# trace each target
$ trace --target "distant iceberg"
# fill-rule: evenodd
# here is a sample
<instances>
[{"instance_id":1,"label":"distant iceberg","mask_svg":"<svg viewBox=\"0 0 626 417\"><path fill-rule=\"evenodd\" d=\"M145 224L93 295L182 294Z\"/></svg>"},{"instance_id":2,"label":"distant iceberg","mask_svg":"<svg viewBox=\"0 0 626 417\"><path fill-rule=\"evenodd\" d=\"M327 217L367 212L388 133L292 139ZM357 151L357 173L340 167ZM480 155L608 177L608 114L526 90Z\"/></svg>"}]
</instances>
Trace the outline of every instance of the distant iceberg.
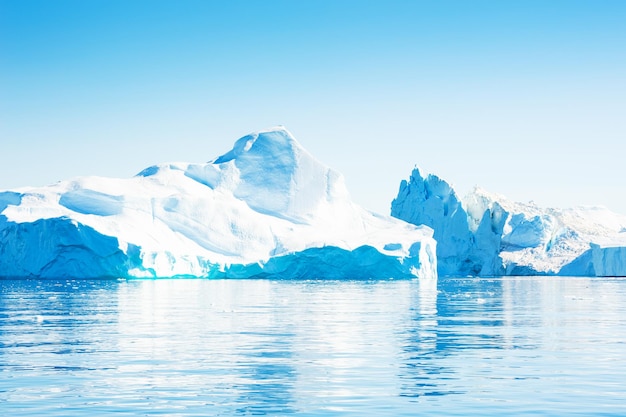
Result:
<instances>
[{"instance_id":1,"label":"distant iceberg","mask_svg":"<svg viewBox=\"0 0 626 417\"><path fill-rule=\"evenodd\" d=\"M424 175L416 168L408 181L402 181L398 194L392 203L391 215L414 224L422 224L432 227L437 245L438 269L440 275L478 275L482 276L517 275L621 276L626 276L626 216L614 213L603 207L580 207L568 209L541 208L532 203L514 203L502 196L476 188L461 200L447 182L434 175Z\"/></svg>"},{"instance_id":2,"label":"distant iceberg","mask_svg":"<svg viewBox=\"0 0 626 417\"><path fill-rule=\"evenodd\" d=\"M70 278L135 277L147 278L168 277L248 278L254 277L360 279L365 278L436 277L436 245L429 227L412 225L390 217L373 214L352 202L341 175L317 161L282 126L240 138L230 151L208 163L170 163L149 167L134 177L126 179L86 177L60 182L46 187L17 189L0 193L0 277Z\"/></svg>"}]
</instances>

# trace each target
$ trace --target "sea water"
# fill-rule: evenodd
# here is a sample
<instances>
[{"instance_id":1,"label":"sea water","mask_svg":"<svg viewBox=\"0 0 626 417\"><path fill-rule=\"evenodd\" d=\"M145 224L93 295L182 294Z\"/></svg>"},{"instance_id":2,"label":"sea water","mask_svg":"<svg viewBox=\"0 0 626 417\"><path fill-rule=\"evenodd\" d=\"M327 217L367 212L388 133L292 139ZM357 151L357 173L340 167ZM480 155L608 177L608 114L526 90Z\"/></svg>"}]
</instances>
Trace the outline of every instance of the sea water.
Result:
<instances>
[{"instance_id":1,"label":"sea water","mask_svg":"<svg viewBox=\"0 0 626 417\"><path fill-rule=\"evenodd\" d=\"M334 281L208 280L68 281L0 280L0 416L222 416L245 415L360 416L575 415L626 415L626 280L614 278L510 277L493 279L443 278L436 280Z\"/></svg>"}]
</instances>

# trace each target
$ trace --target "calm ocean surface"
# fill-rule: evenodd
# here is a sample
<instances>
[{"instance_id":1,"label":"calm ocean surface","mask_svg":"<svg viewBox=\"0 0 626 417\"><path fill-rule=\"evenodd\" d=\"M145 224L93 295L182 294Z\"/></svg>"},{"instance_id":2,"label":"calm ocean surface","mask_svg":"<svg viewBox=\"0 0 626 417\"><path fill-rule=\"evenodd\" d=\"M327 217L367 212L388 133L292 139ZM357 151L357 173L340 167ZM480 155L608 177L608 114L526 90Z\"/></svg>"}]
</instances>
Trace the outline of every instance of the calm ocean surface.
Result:
<instances>
[{"instance_id":1,"label":"calm ocean surface","mask_svg":"<svg viewBox=\"0 0 626 417\"><path fill-rule=\"evenodd\" d=\"M511 277L494 279L441 279L437 281L272 281L266 280L0 281L0 416L217 416L250 415L370 416L565 415L626 415L626 279Z\"/></svg>"}]
</instances>

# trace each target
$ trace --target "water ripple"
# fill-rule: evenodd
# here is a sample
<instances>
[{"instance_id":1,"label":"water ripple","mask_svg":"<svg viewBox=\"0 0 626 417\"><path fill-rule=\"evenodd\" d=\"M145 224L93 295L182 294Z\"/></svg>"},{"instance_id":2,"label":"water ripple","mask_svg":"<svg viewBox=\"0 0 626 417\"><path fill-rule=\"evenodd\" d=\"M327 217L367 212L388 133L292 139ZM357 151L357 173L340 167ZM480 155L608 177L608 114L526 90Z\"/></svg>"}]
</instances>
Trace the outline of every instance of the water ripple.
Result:
<instances>
[{"instance_id":1,"label":"water ripple","mask_svg":"<svg viewBox=\"0 0 626 417\"><path fill-rule=\"evenodd\" d=\"M256 280L229 281L189 280L137 281L0 281L0 406L4 416L140 415L187 416L274 415L345 416L412 415L626 415L626 280L569 278L513 277L498 279L464 279L368 281L278 281Z\"/></svg>"}]
</instances>

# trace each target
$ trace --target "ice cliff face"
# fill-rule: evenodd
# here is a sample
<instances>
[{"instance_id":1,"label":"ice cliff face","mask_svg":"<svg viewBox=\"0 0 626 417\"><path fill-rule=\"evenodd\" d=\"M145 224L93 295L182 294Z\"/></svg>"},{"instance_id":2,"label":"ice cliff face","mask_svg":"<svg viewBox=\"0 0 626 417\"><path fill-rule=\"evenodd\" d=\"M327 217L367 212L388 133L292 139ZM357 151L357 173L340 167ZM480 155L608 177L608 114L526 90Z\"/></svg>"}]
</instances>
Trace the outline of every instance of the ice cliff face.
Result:
<instances>
[{"instance_id":1,"label":"ice cliff face","mask_svg":"<svg viewBox=\"0 0 626 417\"><path fill-rule=\"evenodd\" d=\"M499 206L484 207L477 218L469 216L455 192L448 183L434 175L422 176L419 170L415 168L408 182L403 180L397 197L392 203L392 216L414 224L424 224L434 229L434 238L438 243L437 247L438 271L441 276L452 275L499 275L502 270L502 263L498 255L498 249L500 245L502 224L502 213Z\"/></svg>"},{"instance_id":2,"label":"ice cliff face","mask_svg":"<svg viewBox=\"0 0 626 417\"><path fill-rule=\"evenodd\" d=\"M437 250L440 275L535 275L626 276L626 216L615 214L604 208L586 207L567 209L541 208L531 203L526 204L512 202L501 196L476 188L460 201L448 183L433 175L423 176L416 168L408 182L403 180L397 197L392 203L392 216L417 224L426 224L434 229L434 236L438 243Z\"/></svg>"},{"instance_id":3,"label":"ice cliff face","mask_svg":"<svg viewBox=\"0 0 626 417\"><path fill-rule=\"evenodd\" d=\"M248 135L237 141L232 150L207 164L172 163L149 167L133 178L123 179L92 177L79 178L40 188L27 188L0 193L0 277L165 277L178 276L228 278L270 277L283 278L347 278L436 277L435 243L430 229L370 213L352 202L341 175L317 161L283 127Z\"/></svg>"}]
</instances>

